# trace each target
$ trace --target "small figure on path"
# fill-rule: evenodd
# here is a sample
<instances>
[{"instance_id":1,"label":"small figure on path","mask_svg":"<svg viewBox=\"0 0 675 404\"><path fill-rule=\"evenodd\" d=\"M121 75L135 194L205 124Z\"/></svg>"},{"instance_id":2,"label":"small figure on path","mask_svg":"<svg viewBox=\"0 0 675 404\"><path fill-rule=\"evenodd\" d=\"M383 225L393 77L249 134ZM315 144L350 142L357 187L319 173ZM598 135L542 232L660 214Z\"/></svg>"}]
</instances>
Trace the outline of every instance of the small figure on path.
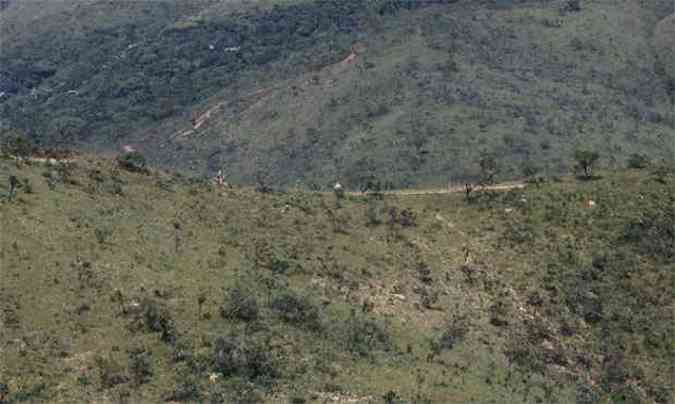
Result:
<instances>
[{"instance_id":1,"label":"small figure on path","mask_svg":"<svg viewBox=\"0 0 675 404\"><path fill-rule=\"evenodd\" d=\"M16 176L12 175L9 178L9 190L8 199L12 201L16 194L16 190L19 184L19 182Z\"/></svg>"},{"instance_id":2,"label":"small figure on path","mask_svg":"<svg viewBox=\"0 0 675 404\"><path fill-rule=\"evenodd\" d=\"M217 175L215 179L216 179L216 184L219 186L224 186L225 183L224 180L223 170L219 170Z\"/></svg>"},{"instance_id":3,"label":"small figure on path","mask_svg":"<svg viewBox=\"0 0 675 404\"><path fill-rule=\"evenodd\" d=\"M336 198L336 207L340 208L340 202L344 197L345 194L344 189L340 182L336 182L333 188Z\"/></svg>"},{"instance_id":4,"label":"small figure on path","mask_svg":"<svg viewBox=\"0 0 675 404\"><path fill-rule=\"evenodd\" d=\"M473 186L471 184L467 183L466 182L465 187L466 198L467 200L470 198L470 194L471 194L473 190Z\"/></svg>"},{"instance_id":5,"label":"small figure on path","mask_svg":"<svg viewBox=\"0 0 675 404\"><path fill-rule=\"evenodd\" d=\"M344 189L342 185L338 182L336 182L336 184L334 186L334 190L335 194L338 199L342 199L344 196Z\"/></svg>"}]
</instances>

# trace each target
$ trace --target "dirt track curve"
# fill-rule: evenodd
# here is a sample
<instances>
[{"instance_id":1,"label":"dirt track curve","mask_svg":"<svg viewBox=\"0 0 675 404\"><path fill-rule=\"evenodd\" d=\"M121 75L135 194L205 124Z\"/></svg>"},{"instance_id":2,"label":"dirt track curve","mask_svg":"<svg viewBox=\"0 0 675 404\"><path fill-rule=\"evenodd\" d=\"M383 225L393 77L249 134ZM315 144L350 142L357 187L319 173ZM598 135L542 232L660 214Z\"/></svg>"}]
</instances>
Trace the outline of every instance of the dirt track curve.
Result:
<instances>
[{"instance_id":1,"label":"dirt track curve","mask_svg":"<svg viewBox=\"0 0 675 404\"><path fill-rule=\"evenodd\" d=\"M415 196L420 195L447 194L462 193L466 192L465 186L454 186L454 187L431 189L420 189L394 190L382 191L381 194L386 195ZM473 192L488 191L505 191L524 188L527 185L523 182L509 182L505 183L497 184L486 186L474 186ZM351 196L364 196L370 193L368 192L350 192L348 191L344 194Z\"/></svg>"}]
</instances>

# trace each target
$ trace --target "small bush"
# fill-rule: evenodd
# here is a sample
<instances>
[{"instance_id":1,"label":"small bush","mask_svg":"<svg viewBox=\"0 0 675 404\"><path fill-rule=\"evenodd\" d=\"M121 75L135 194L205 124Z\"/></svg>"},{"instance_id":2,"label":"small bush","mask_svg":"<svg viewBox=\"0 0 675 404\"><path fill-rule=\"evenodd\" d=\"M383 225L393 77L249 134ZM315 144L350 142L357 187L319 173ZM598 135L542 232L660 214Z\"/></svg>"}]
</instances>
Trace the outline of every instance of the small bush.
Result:
<instances>
[{"instance_id":1,"label":"small bush","mask_svg":"<svg viewBox=\"0 0 675 404\"><path fill-rule=\"evenodd\" d=\"M139 152L135 151L124 153L117 157L117 161L120 167L129 171L134 172L146 172L146 158Z\"/></svg>"},{"instance_id":2,"label":"small bush","mask_svg":"<svg viewBox=\"0 0 675 404\"><path fill-rule=\"evenodd\" d=\"M226 377L240 377L259 385L271 385L280 375L276 364L270 353L269 347L251 340L245 340L231 336L217 338L214 345L214 369Z\"/></svg>"},{"instance_id":3,"label":"small bush","mask_svg":"<svg viewBox=\"0 0 675 404\"><path fill-rule=\"evenodd\" d=\"M32 183L29 178L25 178L22 182L22 187L25 193L28 194L33 194L34 192L33 185L32 187Z\"/></svg>"},{"instance_id":4,"label":"small bush","mask_svg":"<svg viewBox=\"0 0 675 404\"><path fill-rule=\"evenodd\" d=\"M153 374L150 357L150 353L142 349L136 349L131 351L130 350L129 364L129 368L132 380L136 385L140 385L149 382Z\"/></svg>"},{"instance_id":5,"label":"small bush","mask_svg":"<svg viewBox=\"0 0 675 404\"><path fill-rule=\"evenodd\" d=\"M386 331L379 323L372 319L362 316L357 315L354 311L349 320L344 323L344 341L347 349L352 353L361 356L368 356L377 350L389 350L391 344L390 337Z\"/></svg>"},{"instance_id":6,"label":"small bush","mask_svg":"<svg viewBox=\"0 0 675 404\"><path fill-rule=\"evenodd\" d=\"M644 169L650 166L650 160L646 155L638 153L634 153L629 156L627 163L628 168L635 169Z\"/></svg>"},{"instance_id":7,"label":"small bush","mask_svg":"<svg viewBox=\"0 0 675 404\"><path fill-rule=\"evenodd\" d=\"M176 342L177 334L175 324L167 309L163 307L158 303L150 299L144 299L141 303L143 324L145 325L146 329L152 332L157 332L161 333L161 340L166 343L173 344Z\"/></svg>"},{"instance_id":8,"label":"small bush","mask_svg":"<svg viewBox=\"0 0 675 404\"><path fill-rule=\"evenodd\" d=\"M379 213L380 207L377 198L371 195L368 199L366 210L366 224L369 226L374 226L378 225L382 223L381 219L379 217Z\"/></svg>"},{"instance_id":9,"label":"small bush","mask_svg":"<svg viewBox=\"0 0 675 404\"><path fill-rule=\"evenodd\" d=\"M384 401L385 404L396 404L401 402L402 401L400 396L395 392L391 390L390 390L382 397Z\"/></svg>"},{"instance_id":10,"label":"small bush","mask_svg":"<svg viewBox=\"0 0 675 404\"><path fill-rule=\"evenodd\" d=\"M583 178L587 179L591 179L593 177L592 173L595 166L600 158L599 153L591 150L577 149L574 153L574 158L577 163L575 168L577 172L581 171L583 174Z\"/></svg>"},{"instance_id":11,"label":"small bush","mask_svg":"<svg viewBox=\"0 0 675 404\"><path fill-rule=\"evenodd\" d=\"M229 319L236 319L244 321L252 321L258 319L259 311L257 300L251 291L246 290L239 286L238 286L231 289L226 297L225 302L221 308L221 317Z\"/></svg>"},{"instance_id":12,"label":"small bush","mask_svg":"<svg viewBox=\"0 0 675 404\"><path fill-rule=\"evenodd\" d=\"M96 239L97 240L99 244L105 244L107 241L112 235L112 231L111 229L106 227L104 228L99 228L97 227L94 231Z\"/></svg>"},{"instance_id":13,"label":"small bush","mask_svg":"<svg viewBox=\"0 0 675 404\"><path fill-rule=\"evenodd\" d=\"M101 385L105 388L111 388L117 385L125 383L129 380L128 376L124 372L124 370L118 362L111 358L97 357L95 360L97 366L99 370Z\"/></svg>"},{"instance_id":14,"label":"small bush","mask_svg":"<svg viewBox=\"0 0 675 404\"><path fill-rule=\"evenodd\" d=\"M306 297L294 295L296 294L289 292L276 297L272 302L271 307L284 321L297 326L305 327L311 330L317 330L321 328L320 317L318 308Z\"/></svg>"},{"instance_id":15,"label":"small bush","mask_svg":"<svg viewBox=\"0 0 675 404\"><path fill-rule=\"evenodd\" d=\"M439 352L445 350L452 350L454 346L462 341L469 330L469 323L466 316L453 315L448 322L445 330L439 339L437 344L434 350Z\"/></svg>"},{"instance_id":16,"label":"small bush","mask_svg":"<svg viewBox=\"0 0 675 404\"><path fill-rule=\"evenodd\" d=\"M193 402L198 402L202 396L200 390L198 382L195 379L194 375L186 372L180 372L185 374L179 374L178 381L174 390L166 397L166 401Z\"/></svg>"},{"instance_id":17,"label":"small bush","mask_svg":"<svg viewBox=\"0 0 675 404\"><path fill-rule=\"evenodd\" d=\"M24 158L28 157L33 154L36 150L36 146L28 136L22 133L19 133L9 137L2 149L11 155ZM20 131L16 131L17 133Z\"/></svg>"}]
</instances>

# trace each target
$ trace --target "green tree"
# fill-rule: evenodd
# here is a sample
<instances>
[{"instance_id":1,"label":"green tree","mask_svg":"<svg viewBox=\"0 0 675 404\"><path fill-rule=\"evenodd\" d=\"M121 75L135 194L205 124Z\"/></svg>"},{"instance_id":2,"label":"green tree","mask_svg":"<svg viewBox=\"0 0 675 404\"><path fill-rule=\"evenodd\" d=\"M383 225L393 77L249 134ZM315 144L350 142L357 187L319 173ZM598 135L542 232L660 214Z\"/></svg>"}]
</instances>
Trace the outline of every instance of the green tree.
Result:
<instances>
[{"instance_id":1,"label":"green tree","mask_svg":"<svg viewBox=\"0 0 675 404\"><path fill-rule=\"evenodd\" d=\"M146 170L146 159L141 153L137 151L123 153L117 157L117 161L120 166L125 169L129 171L136 172L142 172Z\"/></svg>"},{"instance_id":2,"label":"green tree","mask_svg":"<svg viewBox=\"0 0 675 404\"><path fill-rule=\"evenodd\" d=\"M2 146L2 152L19 157L28 157L33 153L35 146L30 137L25 132L20 129L13 128L4 131L0 134L0 138L5 139Z\"/></svg>"},{"instance_id":3,"label":"green tree","mask_svg":"<svg viewBox=\"0 0 675 404\"><path fill-rule=\"evenodd\" d=\"M495 156L491 153L483 153L480 158L479 162L480 170L480 180L481 184L493 184L495 181L495 176L498 174L499 170L498 164Z\"/></svg>"},{"instance_id":4,"label":"green tree","mask_svg":"<svg viewBox=\"0 0 675 404\"><path fill-rule=\"evenodd\" d=\"M599 153L594 151L579 149L575 151L574 156L576 163L577 163L576 168L577 171L583 171L584 177L588 179L592 177L592 172L593 168L597 163L600 157Z\"/></svg>"},{"instance_id":5,"label":"green tree","mask_svg":"<svg viewBox=\"0 0 675 404\"><path fill-rule=\"evenodd\" d=\"M639 153L634 153L629 156L627 163L628 168L637 169L642 169L647 168L650 164L650 160L646 155Z\"/></svg>"}]
</instances>

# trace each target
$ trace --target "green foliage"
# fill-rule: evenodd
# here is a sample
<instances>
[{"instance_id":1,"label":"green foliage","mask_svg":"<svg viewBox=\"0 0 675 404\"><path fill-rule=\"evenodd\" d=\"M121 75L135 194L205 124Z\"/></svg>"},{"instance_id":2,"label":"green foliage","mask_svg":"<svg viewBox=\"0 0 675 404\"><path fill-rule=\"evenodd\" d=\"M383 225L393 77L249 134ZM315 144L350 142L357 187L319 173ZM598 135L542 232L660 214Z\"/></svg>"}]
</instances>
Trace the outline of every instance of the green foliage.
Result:
<instances>
[{"instance_id":1,"label":"green foliage","mask_svg":"<svg viewBox=\"0 0 675 404\"><path fill-rule=\"evenodd\" d=\"M368 357L381 350L387 350L391 349L391 342L390 337L385 328L378 322L364 315L357 314L353 311L348 319L342 326L341 332L345 348L352 353L359 356Z\"/></svg>"},{"instance_id":2,"label":"green foliage","mask_svg":"<svg viewBox=\"0 0 675 404\"><path fill-rule=\"evenodd\" d=\"M226 337L219 337L215 340L214 347L214 369L227 378L234 377L238 377L261 386L268 386L274 383L281 375L274 358L269 351L269 347L254 340L231 336Z\"/></svg>"},{"instance_id":3,"label":"green foliage","mask_svg":"<svg viewBox=\"0 0 675 404\"><path fill-rule=\"evenodd\" d=\"M623 239L637 246L638 251L642 254L662 260L665 262L671 262L675 257L675 212L672 208L674 205L672 200L669 208L666 204L663 209L656 209L644 215L637 220L627 224L624 231Z\"/></svg>"},{"instance_id":4,"label":"green foliage","mask_svg":"<svg viewBox=\"0 0 675 404\"><path fill-rule=\"evenodd\" d=\"M673 181L655 182L648 170L596 171L596 181L576 181L570 177L504 192L476 192L476 203L464 204L462 194L425 194L387 193L382 205L397 207L392 226L366 226L362 218L367 197L346 195L338 214L349 226L349 237L330 231L335 215L333 193L274 193L262 195L249 188L232 187L222 192L206 192L201 182L173 178L170 193L156 186L165 173L150 176L119 169L115 161L81 159L69 168L70 183L56 192L41 192L44 165L27 163L18 174L35 184L36 196L0 205L3 231L0 252L6 282L0 285L0 343L5 346L2 381L10 388L9 400L29 395L31 388L43 382L42 393L24 401L76 401L101 399L132 402L161 401L271 402L300 396L308 399L378 399L444 402L450 396L461 402L592 402L599 397L668 402L672 362ZM89 186L116 181L133 191L121 198ZM114 224L114 242L98 243L93 230ZM16 174L14 161L0 159L0 178ZM176 222L184 235L182 253L173 255ZM413 214L416 225L404 227L399 222L403 207ZM275 258L289 269L273 272ZM156 270L169 262L172 272ZM254 306L256 315L241 314ZM226 321L217 316L222 306Z\"/></svg>"},{"instance_id":5,"label":"green foliage","mask_svg":"<svg viewBox=\"0 0 675 404\"><path fill-rule=\"evenodd\" d=\"M574 158L577 164L576 169L583 172L584 177L588 179L592 177L592 171L600 157L599 152L587 150L579 149L574 152Z\"/></svg>"},{"instance_id":6,"label":"green foliage","mask_svg":"<svg viewBox=\"0 0 675 404\"><path fill-rule=\"evenodd\" d=\"M15 129L0 133L0 139L5 139L1 149L3 153L24 158L32 155L36 147L31 138L30 138L21 130Z\"/></svg>"},{"instance_id":7,"label":"green foliage","mask_svg":"<svg viewBox=\"0 0 675 404\"><path fill-rule=\"evenodd\" d=\"M483 153L479 159L480 173L480 183L487 185L493 184L495 181L495 176L498 174L499 170L496 156L490 153Z\"/></svg>"},{"instance_id":8,"label":"green foliage","mask_svg":"<svg viewBox=\"0 0 675 404\"><path fill-rule=\"evenodd\" d=\"M643 154L638 153L634 153L629 156L627 163L627 168L638 169L644 169L650 166L650 161L649 157Z\"/></svg>"},{"instance_id":9,"label":"green foliage","mask_svg":"<svg viewBox=\"0 0 675 404\"><path fill-rule=\"evenodd\" d=\"M470 325L467 316L463 315L453 314L447 324L443 333L438 340L432 342L432 351L434 354L438 354L445 350L452 350L458 343L459 345L470 329Z\"/></svg>"},{"instance_id":10,"label":"green foliage","mask_svg":"<svg viewBox=\"0 0 675 404\"><path fill-rule=\"evenodd\" d=\"M245 289L240 286L233 287L235 288L230 289L226 297L224 305L221 308L221 316L224 318L237 319L243 321L253 321L257 319L259 314L259 310L256 297L253 291L249 289Z\"/></svg>"},{"instance_id":11,"label":"green foliage","mask_svg":"<svg viewBox=\"0 0 675 404\"><path fill-rule=\"evenodd\" d=\"M153 375L150 353L143 349L134 349L129 354L129 370L131 375L131 379L136 385L140 385L149 382Z\"/></svg>"},{"instance_id":12,"label":"green foliage","mask_svg":"<svg viewBox=\"0 0 675 404\"><path fill-rule=\"evenodd\" d=\"M134 151L132 152L126 152L117 157L117 161L121 168L125 169L132 172L144 172L146 169L146 159L140 152Z\"/></svg>"},{"instance_id":13,"label":"green foliage","mask_svg":"<svg viewBox=\"0 0 675 404\"><path fill-rule=\"evenodd\" d=\"M321 328L321 320L318 308L312 303L308 297L304 296L300 296L292 292L285 292L273 299L270 306L284 321L298 326L307 328L308 330L317 331Z\"/></svg>"},{"instance_id":14,"label":"green foliage","mask_svg":"<svg viewBox=\"0 0 675 404\"><path fill-rule=\"evenodd\" d=\"M141 311L141 316L142 323L147 331L158 333L160 333L160 339L167 344L173 344L176 342L177 332L175 323L168 310L156 301L148 298L146 298L140 303Z\"/></svg>"},{"instance_id":15,"label":"green foliage","mask_svg":"<svg viewBox=\"0 0 675 404\"><path fill-rule=\"evenodd\" d=\"M255 183L256 171L251 161L269 161L267 186L283 187L300 182L323 185L338 178L357 187L371 173L399 188L417 184L445 185L448 179L480 179L475 165L484 149L498 157L499 175L506 178L520 177L522 162L531 161L546 176L569 171L570 144L594 145L608 162L623 161L638 150L655 159L673 157L669 70L670 34L667 24L658 24L655 47L648 46L654 33L601 22L625 17L624 7L610 2L588 3L580 13L572 0L561 15L559 1L513 7L510 0L498 11L464 2L368 1L261 1L261 7L200 1L184 5L158 2L93 3L75 7L75 3L40 1L10 9L15 23L3 25L2 77L0 107L6 129L0 138L11 139L11 130L21 130L40 145L76 145L88 149L114 149L125 143L142 143L149 160L207 175L224 166L230 183ZM658 2L642 2L631 18L631 27L656 25L669 8ZM202 117L209 110L209 116L196 131L190 117ZM356 58L350 63L342 63L354 47ZM225 142L221 133L233 133ZM36 30L20 29L30 23ZM55 8L44 16L41 10Z\"/></svg>"},{"instance_id":16,"label":"green foliage","mask_svg":"<svg viewBox=\"0 0 675 404\"><path fill-rule=\"evenodd\" d=\"M96 363L98 370L102 387L108 389L120 384L126 383L129 379L124 370L124 369L114 358L110 357L98 356L96 359Z\"/></svg>"}]
</instances>

